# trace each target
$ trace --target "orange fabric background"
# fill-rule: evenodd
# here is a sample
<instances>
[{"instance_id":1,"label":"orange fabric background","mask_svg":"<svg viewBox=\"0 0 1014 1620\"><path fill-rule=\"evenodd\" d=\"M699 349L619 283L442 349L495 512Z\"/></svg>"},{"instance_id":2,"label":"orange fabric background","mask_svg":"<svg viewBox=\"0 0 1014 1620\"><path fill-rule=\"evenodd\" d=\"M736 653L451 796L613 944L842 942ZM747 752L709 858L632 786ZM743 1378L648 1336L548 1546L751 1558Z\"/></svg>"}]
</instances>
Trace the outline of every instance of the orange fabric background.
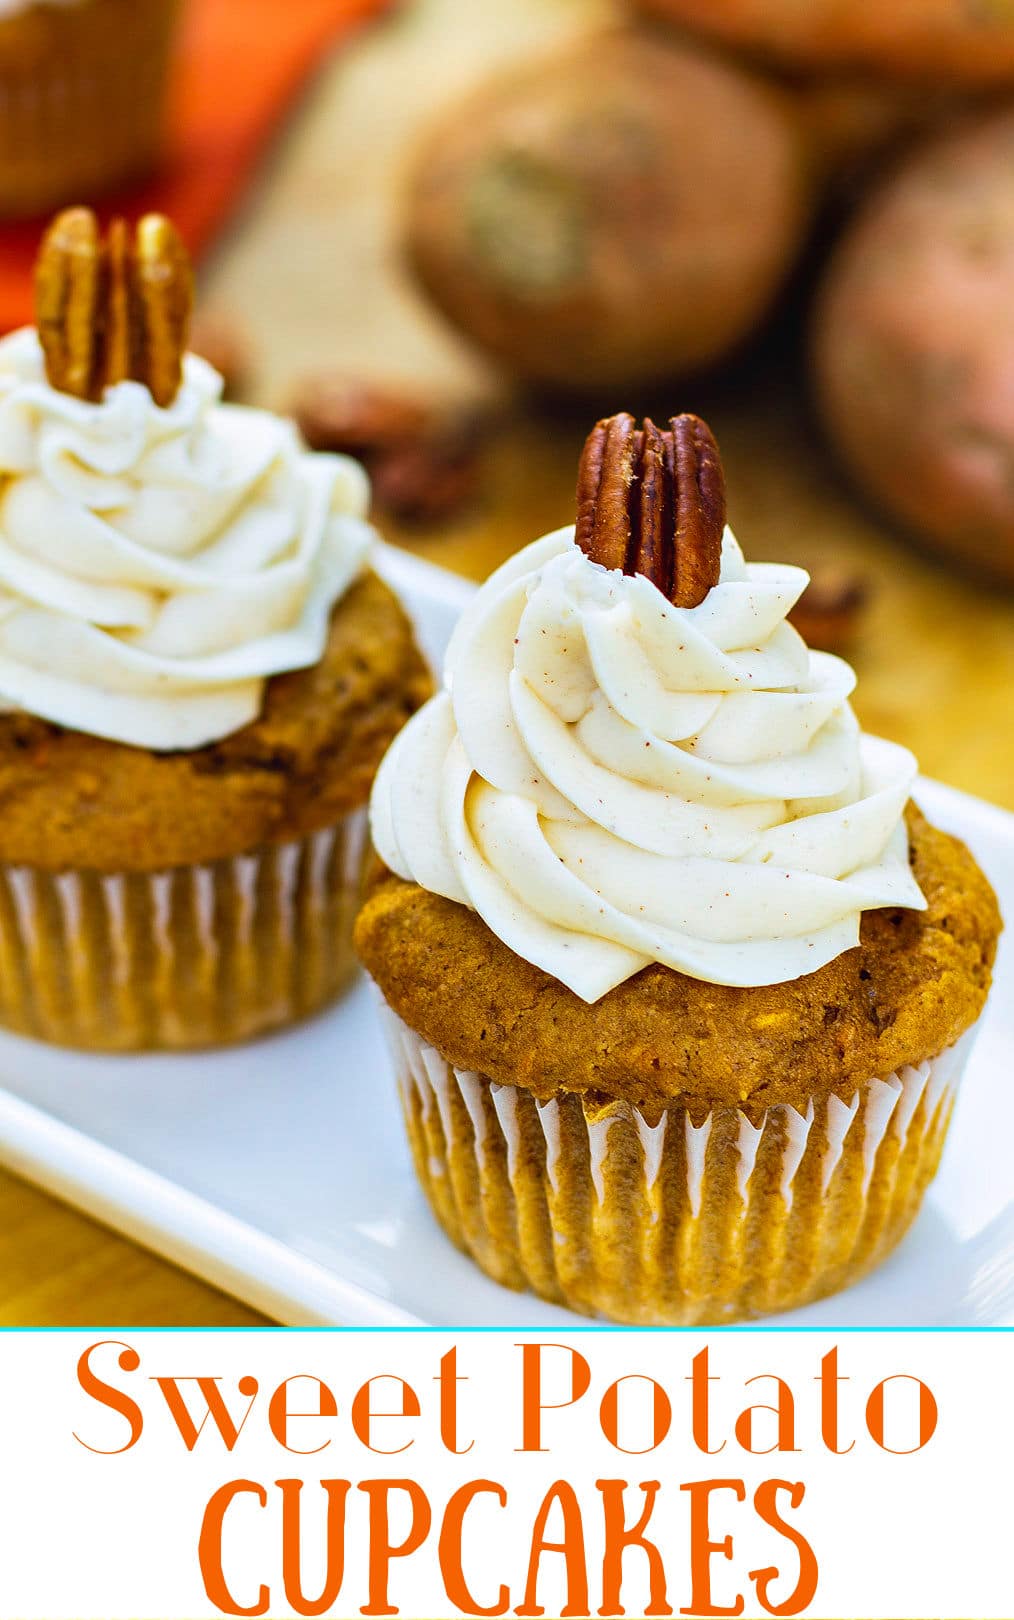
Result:
<instances>
[{"instance_id":1,"label":"orange fabric background","mask_svg":"<svg viewBox=\"0 0 1014 1620\"><path fill-rule=\"evenodd\" d=\"M167 157L161 174L150 183L108 202L103 211L135 215L153 208L173 216L196 259L238 203L256 165L298 89L329 48L356 25L388 9L391 0L186 0L180 50L173 87ZM27 323L32 319L32 270L41 228L40 222L0 226L0 331Z\"/></svg>"}]
</instances>

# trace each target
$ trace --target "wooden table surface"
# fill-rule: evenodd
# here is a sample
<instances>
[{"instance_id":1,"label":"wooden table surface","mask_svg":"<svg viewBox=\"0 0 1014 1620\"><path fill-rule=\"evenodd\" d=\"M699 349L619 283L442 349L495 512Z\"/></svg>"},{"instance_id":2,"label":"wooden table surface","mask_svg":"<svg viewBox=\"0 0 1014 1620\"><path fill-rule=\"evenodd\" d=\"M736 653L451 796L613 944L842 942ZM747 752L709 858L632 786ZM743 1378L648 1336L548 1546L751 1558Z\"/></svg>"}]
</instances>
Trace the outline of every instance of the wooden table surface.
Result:
<instances>
[{"instance_id":1,"label":"wooden table surface","mask_svg":"<svg viewBox=\"0 0 1014 1620\"><path fill-rule=\"evenodd\" d=\"M855 705L865 726L911 746L926 772L1014 809L1014 598L985 588L916 552L860 506L838 476L811 420L792 343L772 343L740 374L674 392L676 397L594 401L580 412L556 413L505 396L497 378L426 308L400 267L396 248L398 187L414 131L434 109L484 69L587 26L609 11L605 0L416 0L326 67L283 136L256 192L204 276L204 302L238 312L257 341L257 399L281 405L297 374L331 363L365 375L425 380L444 397L506 400L505 426L489 459L484 497L477 509L445 530L396 537L443 565L480 578L514 548L569 519L576 458L588 420L596 410L696 409L709 416L722 444L730 486L730 516L750 556L808 563L830 558L862 568L876 591L853 657L861 678ZM43 1324L250 1324L262 1320L240 1305L11 1177L0 1176L0 1322Z\"/></svg>"}]
</instances>

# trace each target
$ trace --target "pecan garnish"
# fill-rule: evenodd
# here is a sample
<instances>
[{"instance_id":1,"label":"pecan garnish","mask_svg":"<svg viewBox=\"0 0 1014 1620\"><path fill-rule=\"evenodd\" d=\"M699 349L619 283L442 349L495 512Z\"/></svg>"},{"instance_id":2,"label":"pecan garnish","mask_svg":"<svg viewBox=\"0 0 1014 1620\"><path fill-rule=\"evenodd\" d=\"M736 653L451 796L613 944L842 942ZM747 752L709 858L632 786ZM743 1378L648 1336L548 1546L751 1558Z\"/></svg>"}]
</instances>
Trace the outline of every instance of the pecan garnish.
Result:
<instances>
[{"instance_id":1,"label":"pecan garnish","mask_svg":"<svg viewBox=\"0 0 1014 1620\"><path fill-rule=\"evenodd\" d=\"M351 455L362 461L371 478L376 508L407 525L423 525L457 516L476 495L481 480L480 449L490 427L486 416L476 408L438 403L408 385L382 384L339 373L323 373L303 379L289 406L305 439L312 449Z\"/></svg>"},{"instance_id":2,"label":"pecan garnish","mask_svg":"<svg viewBox=\"0 0 1014 1620\"><path fill-rule=\"evenodd\" d=\"M672 418L665 432L647 418L639 430L632 416L623 413L599 422L586 441L579 472L576 542L591 560L629 575L644 575L676 606L690 608L700 604L720 578L722 540L726 518L725 481L717 445L707 424L689 413Z\"/></svg>"},{"instance_id":3,"label":"pecan garnish","mask_svg":"<svg viewBox=\"0 0 1014 1620\"><path fill-rule=\"evenodd\" d=\"M106 388L129 378L147 385L159 406L171 405L181 385L193 297L193 277L188 256L174 225L160 214L143 217L132 234L124 219L113 220L104 240L93 211L77 207L58 216L45 235L36 267L37 324L51 386L78 398L99 403Z\"/></svg>"},{"instance_id":4,"label":"pecan garnish","mask_svg":"<svg viewBox=\"0 0 1014 1620\"><path fill-rule=\"evenodd\" d=\"M457 517L475 500L480 486L480 467L477 438L478 428L465 420L447 423L446 428L377 458L371 470L375 502L378 508L408 526L423 526Z\"/></svg>"},{"instance_id":5,"label":"pecan garnish","mask_svg":"<svg viewBox=\"0 0 1014 1620\"><path fill-rule=\"evenodd\" d=\"M837 652L847 649L857 638L864 613L869 603L871 592L870 581L860 572L838 564L821 565L813 571L810 583L788 617L790 621L810 647L824 651Z\"/></svg>"},{"instance_id":6,"label":"pecan garnish","mask_svg":"<svg viewBox=\"0 0 1014 1620\"><path fill-rule=\"evenodd\" d=\"M391 387L339 372L320 372L301 379L289 407L309 447L315 450L353 455L364 461L419 439L427 432L431 410L421 397L400 387Z\"/></svg>"}]
</instances>

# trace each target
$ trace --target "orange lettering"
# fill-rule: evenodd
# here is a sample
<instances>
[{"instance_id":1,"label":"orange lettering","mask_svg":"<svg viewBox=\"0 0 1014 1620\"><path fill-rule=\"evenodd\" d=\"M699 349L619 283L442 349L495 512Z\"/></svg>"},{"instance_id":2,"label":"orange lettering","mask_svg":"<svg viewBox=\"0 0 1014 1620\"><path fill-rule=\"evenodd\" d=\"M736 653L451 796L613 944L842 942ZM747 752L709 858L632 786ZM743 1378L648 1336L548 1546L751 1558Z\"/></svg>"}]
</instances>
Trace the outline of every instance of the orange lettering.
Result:
<instances>
[{"instance_id":1,"label":"orange lettering","mask_svg":"<svg viewBox=\"0 0 1014 1620\"><path fill-rule=\"evenodd\" d=\"M282 1494L282 1569L285 1594L290 1605L300 1616L319 1616L327 1613L337 1601L343 1584L345 1569L345 1514L350 1482L346 1480L328 1479L319 1482L327 1497L325 1584L320 1597L315 1600L307 1599L302 1588L301 1553L302 1546L301 1505L302 1479L280 1479L275 1482Z\"/></svg>"},{"instance_id":2,"label":"orange lettering","mask_svg":"<svg viewBox=\"0 0 1014 1620\"><path fill-rule=\"evenodd\" d=\"M541 1617L546 1611L537 1601L538 1576L543 1552L554 1552L563 1554L566 1569L567 1603L560 1611L561 1617L586 1616L590 1613L584 1535L580 1507L574 1488L564 1481L557 1481L550 1489L539 1508L534 1527L524 1600L514 1611L518 1617ZM563 1517L563 1542L550 1542L545 1539L549 1515L556 1504L560 1506Z\"/></svg>"},{"instance_id":3,"label":"orange lettering","mask_svg":"<svg viewBox=\"0 0 1014 1620\"><path fill-rule=\"evenodd\" d=\"M410 1556L420 1548L429 1533L432 1517L429 1501L421 1487L411 1479L365 1481L357 1488L367 1495L369 1504L369 1602L359 1610L364 1616L387 1616L399 1614L398 1608L390 1603L389 1592L390 1566L392 1559ZM408 1496L411 1507L411 1524L405 1539L399 1543L391 1543L390 1498L394 1491L404 1492Z\"/></svg>"},{"instance_id":4,"label":"orange lettering","mask_svg":"<svg viewBox=\"0 0 1014 1620\"><path fill-rule=\"evenodd\" d=\"M538 1452L548 1449L542 1446L542 1412L549 1410L560 1410L575 1403L587 1393L591 1382L590 1366L583 1356L568 1346L556 1344L522 1344L522 1445L518 1450ZM560 1350L570 1358L570 1396L562 1402L544 1402L543 1397L543 1350Z\"/></svg>"},{"instance_id":5,"label":"orange lettering","mask_svg":"<svg viewBox=\"0 0 1014 1620\"><path fill-rule=\"evenodd\" d=\"M794 1616L804 1612L815 1596L819 1573L816 1557L810 1544L802 1535L782 1519L777 1508L778 1491L788 1491L792 1509L800 1507L805 1495L805 1487L801 1482L793 1483L777 1480L763 1482L755 1493L754 1504L757 1512L763 1521L791 1542L798 1552L800 1570L796 1585L789 1597L780 1604L772 1604L768 1599L771 1584L780 1574L776 1566L750 1572L750 1579L756 1583L758 1600L767 1612L775 1616Z\"/></svg>"},{"instance_id":6,"label":"orange lettering","mask_svg":"<svg viewBox=\"0 0 1014 1620\"><path fill-rule=\"evenodd\" d=\"M672 1413L671 1403L664 1389L655 1380L640 1374L629 1374L619 1379L608 1388L600 1405L600 1425L605 1436L615 1448L629 1455L642 1455L657 1448L668 1434L671 1425ZM653 1397L653 1422L651 1443L643 1447L627 1447L620 1444L618 1436L619 1422L619 1386L631 1382L646 1382L651 1386Z\"/></svg>"},{"instance_id":7,"label":"orange lettering","mask_svg":"<svg viewBox=\"0 0 1014 1620\"><path fill-rule=\"evenodd\" d=\"M506 1586L500 1586L495 1605L488 1607L479 1605L469 1589L463 1571L463 1528L465 1513L479 1494L489 1494L496 1497L501 1508L507 1506L507 1493L502 1485L486 1480L477 1480L463 1486L451 1496L444 1515L439 1541L439 1561L446 1594L457 1610L467 1615L496 1617L506 1614L509 1604L509 1593Z\"/></svg>"},{"instance_id":8,"label":"orange lettering","mask_svg":"<svg viewBox=\"0 0 1014 1620\"><path fill-rule=\"evenodd\" d=\"M775 1374L761 1374L747 1380L747 1387L763 1379L772 1379L776 1387L777 1405L762 1403L748 1407L740 1414L735 1423L736 1438L743 1448L756 1455L767 1455L774 1451L789 1452L797 1450L794 1443L794 1401L790 1386ZM756 1411L773 1413L777 1419L777 1438L770 1446L756 1448L753 1443L753 1415Z\"/></svg>"},{"instance_id":9,"label":"orange lettering","mask_svg":"<svg viewBox=\"0 0 1014 1620\"><path fill-rule=\"evenodd\" d=\"M689 1379L692 1385L692 1430L694 1442L698 1449L708 1455L717 1455L726 1445L725 1439L716 1447L712 1448L710 1444L710 1423L709 1384L720 1380L709 1373L709 1351L706 1346L692 1361L692 1372Z\"/></svg>"},{"instance_id":10,"label":"orange lettering","mask_svg":"<svg viewBox=\"0 0 1014 1620\"><path fill-rule=\"evenodd\" d=\"M440 1435L445 1449L455 1455L465 1455L474 1447L474 1440L467 1445L459 1448L457 1428L458 1417L457 1402L457 1386L468 1381L466 1377L459 1377L457 1373L457 1347L455 1346L441 1358L440 1371L436 1378L440 1391Z\"/></svg>"},{"instance_id":11,"label":"orange lettering","mask_svg":"<svg viewBox=\"0 0 1014 1620\"><path fill-rule=\"evenodd\" d=\"M241 1493L253 1494L262 1508L267 1504L267 1494L262 1486L252 1481L240 1479L227 1484L214 1493L205 1510L199 1538L199 1563L207 1597L224 1614L236 1616L261 1616L267 1613L270 1602L270 1590L265 1586L260 1586L254 1606L242 1607L233 1597L225 1580L222 1557L222 1539L225 1514L232 1503Z\"/></svg>"},{"instance_id":12,"label":"orange lettering","mask_svg":"<svg viewBox=\"0 0 1014 1620\"><path fill-rule=\"evenodd\" d=\"M718 1490L732 1490L738 1502L746 1500L745 1483L737 1478L684 1483L680 1489L689 1493L691 1500L691 1598L689 1606L680 1609L680 1614L698 1616L738 1616L744 1611L743 1595L738 1595L732 1607L714 1604L711 1588L711 1558L716 1553L729 1560L733 1558L733 1541L730 1535L717 1542L710 1539L709 1507L711 1494Z\"/></svg>"},{"instance_id":13,"label":"orange lettering","mask_svg":"<svg viewBox=\"0 0 1014 1620\"><path fill-rule=\"evenodd\" d=\"M621 1606L623 1555L628 1547L637 1546L645 1553L649 1568L649 1604L643 1612L645 1617L671 1616L673 1611L667 1600L665 1569L659 1548L645 1534L660 1486L660 1481L643 1482L639 1487L645 1499L641 1515L636 1524L628 1528L626 1524L624 1497L627 1486L625 1481L600 1479L596 1483L603 1502L605 1549L603 1563L602 1605L599 1611L600 1615L623 1616L626 1610Z\"/></svg>"},{"instance_id":14,"label":"orange lettering","mask_svg":"<svg viewBox=\"0 0 1014 1620\"><path fill-rule=\"evenodd\" d=\"M821 1386L821 1426L822 1438L826 1448L836 1455L844 1455L854 1449L855 1439L846 1446L839 1446L838 1384L850 1381L838 1372L839 1349L835 1347L822 1358L820 1373L817 1380Z\"/></svg>"},{"instance_id":15,"label":"orange lettering","mask_svg":"<svg viewBox=\"0 0 1014 1620\"><path fill-rule=\"evenodd\" d=\"M372 1443L372 1425L377 1420L413 1417L419 1417L421 1408L418 1397L411 1385L397 1375L383 1374L369 1379L356 1393L351 1407L352 1427L357 1437L367 1449L381 1455L396 1455L409 1449L415 1442L411 1437L403 1445L387 1448ZM400 1387L401 1398L400 1411L373 1411L371 1404L372 1386L383 1381L392 1382Z\"/></svg>"},{"instance_id":16,"label":"orange lettering","mask_svg":"<svg viewBox=\"0 0 1014 1620\"><path fill-rule=\"evenodd\" d=\"M301 1448L291 1445L288 1438L288 1425L295 1418L335 1418L338 1411L337 1401L329 1387L313 1375L302 1374L291 1377L280 1384L272 1394L268 1409L268 1422L272 1435L283 1448L296 1455L313 1455L327 1448L331 1442L330 1438L326 1439L318 1446L310 1448ZM302 1381L310 1382L317 1386L318 1397L316 1410L311 1412L291 1412L288 1407L288 1390L290 1385Z\"/></svg>"},{"instance_id":17,"label":"orange lettering","mask_svg":"<svg viewBox=\"0 0 1014 1620\"><path fill-rule=\"evenodd\" d=\"M119 1341L102 1341L90 1346L81 1356L77 1365L78 1382L85 1394L124 1417L130 1425L130 1437L121 1447L106 1449L91 1446L75 1432L74 1437L83 1447L99 1455L118 1455L132 1448L140 1438L143 1428L143 1415L140 1407L129 1397L97 1376L91 1369L91 1358L94 1352L109 1347L118 1348L121 1352L117 1359L120 1369L129 1372L136 1371L140 1365L140 1357L132 1347Z\"/></svg>"},{"instance_id":18,"label":"orange lettering","mask_svg":"<svg viewBox=\"0 0 1014 1620\"><path fill-rule=\"evenodd\" d=\"M867 1403L866 1412L867 1425L872 1438L884 1450L896 1455L911 1455L920 1450L929 1442L936 1430L938 1418L938 1407L932 1391L919 1379L907 1374L896 1374L882 1380L873 1390ZM885 1392L888 1384L902 1381L916 1384L919 1392L919 1427L917 1444L907 1447L893 1447L886 1444L884 1424L885 1418Z\"/></svg>"},{"instance_id":19,"label":"orange lettering","mask_svg":"<svg viewBox=\"0 0 1014 1620\"><path fill-rule=\"evenodd\" d=\"M259 1386L257 1380L251 1376L240 1377L237 1387L240 1394L249 1397L249 1404L238 1425L234 1423L219 1389L217 1377L202 1377L177 1379L172 1377L158 1377L153 1380L159 1387L188 1451L193 1451L210 1415L228 1451L232 1451L252 1410ZM195 1425L179 1389L180 1382L195 1382L204 1399L207 1409L199 1425Z\"/></svg>"}]
</instances>

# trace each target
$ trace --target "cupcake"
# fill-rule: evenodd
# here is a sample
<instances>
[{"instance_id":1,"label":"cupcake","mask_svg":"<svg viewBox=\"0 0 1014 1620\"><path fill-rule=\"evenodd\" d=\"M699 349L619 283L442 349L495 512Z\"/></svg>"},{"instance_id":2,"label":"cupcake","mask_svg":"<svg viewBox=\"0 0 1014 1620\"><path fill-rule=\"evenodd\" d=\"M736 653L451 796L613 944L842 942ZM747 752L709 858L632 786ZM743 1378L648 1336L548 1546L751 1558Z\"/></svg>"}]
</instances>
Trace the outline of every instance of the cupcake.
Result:
<instances>
[{"instance_id":1,"label":"cupcake","mask_svg":"<svg viewBox=\"0 0 1014 1620\"><path fill-rule=\"evenodd\" d=\"M0 1025L59 1044L120 1051L212 1045L245 1039L311 1014L336 996L355 968L350 938L368 850L367 801L375 770L392 737L429 691L428 675L401 606L368 566L375 534L366 521L368 481L354 460L306 452L292 424L265 412L220 404L221 378L185 348L191 297L190 265L170 223L153 215L131 232L119 221L104 241L87 209L57 219L41 249L37 282L38 330L17 331L0 345Z\"/></svg>"},{"instance_id":2,"label":"cupcake","mask_svg":"<svg viewBox=\"0 0 1014 1620\"><path fill-rule=\"evenodd\" d=\"M931 826L908 800L917 765L907 750L861 733L849 701L856 677L841 659L810 651L786 618L808 582L800 568L747 563L725 520L724 482L715 442L698 418L676 417L666 432L623 415L599 424L585 446L576 523L525 548L492 576L465 613L448 652L444 687L397 737L378 774L372 801L373 839L386 867L357 920L356 946L380 993L418 1178L444 1231L495 1280L585 1313L636 1324L714 1324L790 1309L845 1287L881 1260L904 1234L938 1165L955 1093L988 991L1000 920L991 887L962 843Z\"/></svg>"},{"instance_id":3,"label":"cupcake","mask_svg":"<svg viewBox=\"0 0 1014 1620\"><path fill-rule=\"evenodd\" d=\"M143 175L155 164L161 139L167 74L179 0L0 0L0 215L21 216L44 212L78 196L92 197Z\"/></svg>"}]
</instances>

